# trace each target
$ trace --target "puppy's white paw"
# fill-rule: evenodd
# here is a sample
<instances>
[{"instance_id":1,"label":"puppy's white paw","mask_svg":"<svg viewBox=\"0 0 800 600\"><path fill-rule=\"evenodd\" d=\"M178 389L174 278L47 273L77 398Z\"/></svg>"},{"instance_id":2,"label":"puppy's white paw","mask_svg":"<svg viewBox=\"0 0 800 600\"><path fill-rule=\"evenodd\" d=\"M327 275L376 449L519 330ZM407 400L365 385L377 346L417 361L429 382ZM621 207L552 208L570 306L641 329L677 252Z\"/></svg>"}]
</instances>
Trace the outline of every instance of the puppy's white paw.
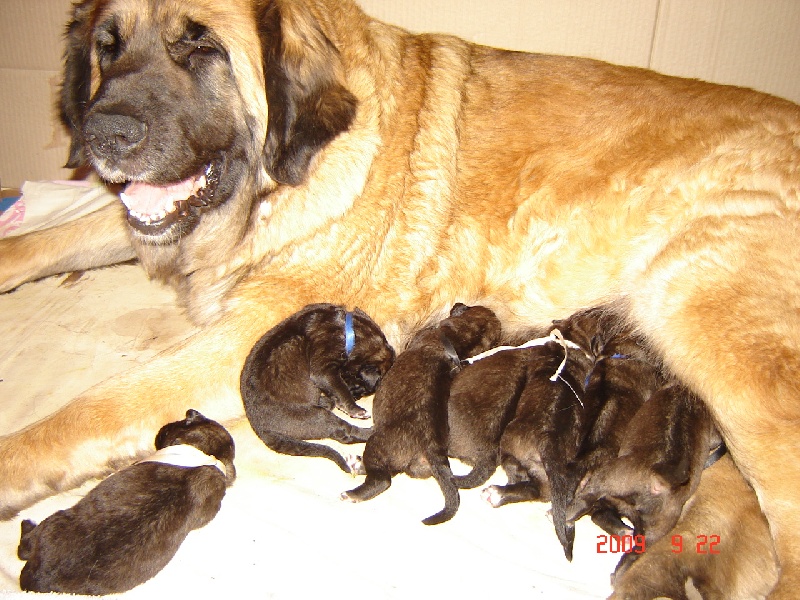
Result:
<instances>
[{"instance_id":1,"label":"puppy's white paw","mask_svg":"<svg viewBox=\"0 0 800 600\"><path fill-rule=\"evenodd\" d=\"M353 418L362 420L366 420L371 418L371 413L367 410L363 408L359 407L361 409L349 414Z\"/></svg>"},{"instance_id":2,"label":"puppy's white paw","mask_svg":"<svg viewBox=\"0 0 800 600\"><path fill-rule=\"evenodd\" d=\"M355 455L349 455L345 457L346 463L350 470L351 475L355 476L358 475L365 474L363 462L361 456Z\"/></svg>"},{"instance_id":3,"label":"puppy's white paw","mask_svg":"<svg viewBox=\"0 0 800 600\"><path fill-rule=\"evenodd\" d=\"M490 504L493 508L499 507L502 503L502 493L499 488L495 485L490 485L483 489L481 493L481 498Z\"/></svg>"}]
</instances>

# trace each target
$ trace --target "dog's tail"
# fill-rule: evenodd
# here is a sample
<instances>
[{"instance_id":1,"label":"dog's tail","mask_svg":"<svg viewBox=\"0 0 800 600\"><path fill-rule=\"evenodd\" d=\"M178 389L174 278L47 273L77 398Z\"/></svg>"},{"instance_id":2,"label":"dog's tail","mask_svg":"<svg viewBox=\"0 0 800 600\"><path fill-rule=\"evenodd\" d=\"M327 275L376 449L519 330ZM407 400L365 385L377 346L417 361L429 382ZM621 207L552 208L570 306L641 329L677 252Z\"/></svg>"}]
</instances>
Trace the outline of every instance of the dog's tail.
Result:
<instances>
[{"instance_id":1,"label":"dog's tail","mask_svg":"<svg viewBox=\"0 0 800 600\"><path fill-rule=\"evenodd\" d=\"M313 443L293 438L277 432L266 430L256 431L258 436L264 443L268 447L274 451L283 454L295 456L324 457L337 464L341 470L347 473L351 473L351 467L343 456L337 451L330 447L323 444Z\"/></svg>"},{"instance_id":2,"label":"dog's tail","mask_svg":"<svg viewBox=\"0 0 800 600\"><path fill-rule=\"evenodd\" d=\"M459 475L453 476L453 481L458 489L473 489L485 483L493 474L497 467L496 461L488 457L481 457L475 464L472 470L468 473L464 475Z\"/></svg>"},{"instance_id":3,"label":"dog's tail","mask_svg":"<svg viewBox=\"0 0 800 600\"><path fill-rule=\"evenodd\" d=\"M554 528L568 561L572 560L575 531L574 522L567 520L567 508L571 500L572 493L570 493L571 483L568 476L563 470L563 466L556 466L546 461L544 466L549 480L551 491L551 510Z\"/></svg>"},{"instance_id":4,"label":"dog's tail","mask_svg":"<svg viewBox=\"0 0 800 600\"><path fill-rule=\"evenodd\" d=\"M443 509L435 514L423 519L422 523L426 525L436 525L448 521L454 517L460 505L460 497L458 488L453 480L452 472L447 458L429 457L429 461L431 466L432 475L438 484L443 494L445 501L445 505Z\"/></svg>"}]
</instances>

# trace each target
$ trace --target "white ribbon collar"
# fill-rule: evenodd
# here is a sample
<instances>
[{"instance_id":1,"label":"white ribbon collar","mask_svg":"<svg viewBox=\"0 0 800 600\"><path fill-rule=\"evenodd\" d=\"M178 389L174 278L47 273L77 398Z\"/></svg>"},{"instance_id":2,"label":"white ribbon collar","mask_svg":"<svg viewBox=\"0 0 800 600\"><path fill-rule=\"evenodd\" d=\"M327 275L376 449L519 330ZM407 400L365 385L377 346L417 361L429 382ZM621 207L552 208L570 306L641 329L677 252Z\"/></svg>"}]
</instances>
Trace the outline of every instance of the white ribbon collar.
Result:
<instances>
[{"instance_id":1,"label":"white ribbon collar","mask_svg":"<svg viewBox=\"0 0 800 600\"><path fill-rule=\"evenodd\" d=\"M564 338L562 333L555 327L548 336L527 341L521 345L517 346L499 346L470 358L464 360L470 364L502 351L522 349L544 345L551 342L559 343L564 350L564 357L556 371L549 379L554 382L559 379L566 365L569 348L580 350L588 357L590 356L579 345ZM562 378L562 381L572 390L582 407L583 403L578 394L566 380Z\"/></svg>"},{"instance_id":2,"label":"white ribbon collar","mask_svg":"<svg viewBox=\"0 0 800 600\"><path fill-rule=\"evenodd\" d=\"M214 457L206 454L194 446L186 444L180 444L164 447L149 457L139 461L135 464L150 462L154 462L176 466L180 467L193 468L204 466L213 466L220 470L225 477L227 477L227 471L225 465L221 461Z\"/></svg>"}]
</instances>

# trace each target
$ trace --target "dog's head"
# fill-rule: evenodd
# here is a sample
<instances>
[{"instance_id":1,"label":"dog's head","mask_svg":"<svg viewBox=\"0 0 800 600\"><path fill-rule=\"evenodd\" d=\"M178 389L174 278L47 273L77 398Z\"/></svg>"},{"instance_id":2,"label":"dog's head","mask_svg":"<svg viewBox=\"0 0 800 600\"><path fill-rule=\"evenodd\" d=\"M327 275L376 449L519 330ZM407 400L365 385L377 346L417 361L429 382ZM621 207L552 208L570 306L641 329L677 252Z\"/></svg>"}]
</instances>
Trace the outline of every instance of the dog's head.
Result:
<instances>
[{"instance_id":1,"label":"dog's head","mask_svg":"<svg viewBox=\"0 0 800 600\"><path fill-rule=\"evenodd\" d=\"M205 0L85 0L76 4L68 29L60 114L72 137L68 166L73 168L88 162L106 181L126 186L123 196L134 237L144 244L172 244L193 231L209 211L225 212L226 204L237 198L252 198L278 184L297 185L304 181L316 152L349 127L356 111L356 100L342 82L339 52L304 5L280 0L230 0L222 3ZM247 215L248 210L228 211Z\"/></svg>"},{"instance_id":2,"label":"dog's head","mask_svg":"<svg viewBox=\"0 0 800 600\"><path fill-rule=\"evenodd\" d=\"M194 446L207 455L216 458L225 465L228 484L232 483L235 478L236 472L233 462L235 455L235 446L233 438L225 428L217 422L207 418L196 410L191 409L186 412L186 417L181 420L166 424L158 432L155 439L155 449L160 450L169 446L184 444Z\"/></svg>"},{"instance_id":3,"label":"dog's head","mask_svg":"<svg viewBox=\"0 0 800 600\"><path fill-rule=\"evenodd\" d=\"M353 313L354 344L352 352L348 355L341 372L342 377L353 397L357 399L374 393L380 381L392 365L395 358L395 352L386 339L384 334L378 325L364 312L356 308Z\"/></svg>"},{"instance_id":4,"label":"dog's head","mask_svg":"<svg viewBox=\"0 0 800 600\"><path fill-rule=\"evenodd\" d=\"M501 337L502 331L499 319L492 310L482 306L468 306L462 303L457 303L451 308L450 316L439 324L441 330L452 344L461 360L487 350L497 345Z\"/></svg>"}]
</instances>

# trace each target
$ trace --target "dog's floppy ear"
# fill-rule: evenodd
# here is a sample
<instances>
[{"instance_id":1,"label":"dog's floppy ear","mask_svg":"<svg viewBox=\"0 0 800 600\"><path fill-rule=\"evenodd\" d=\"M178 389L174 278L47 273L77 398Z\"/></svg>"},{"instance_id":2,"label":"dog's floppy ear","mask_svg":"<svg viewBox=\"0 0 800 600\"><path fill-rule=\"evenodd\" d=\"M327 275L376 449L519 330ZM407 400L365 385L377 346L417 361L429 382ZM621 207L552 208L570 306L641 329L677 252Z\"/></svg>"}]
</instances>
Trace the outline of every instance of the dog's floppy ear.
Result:
<instances>
[{"instance_id":1,"label":"dog's floppy ear","mask_svg":"<svg viewBox=\"0 0 800 600\"><path fill-rule=\"evenodd\" d=\"M258 15L268 104L268 127L264 153L266 170L275 181L296 186L305 180L311 160L320 149L349 127L355 115L357 102L355 97L340 81L341 62L338 51L321 30L318 23L300 7L291 7L291 13L286 12L273 1L265 4Z\"/></svg>"},{"instance_id":2,"label":"dog's floppy ear","mask_svg":"<svg viewBox=\"0 0 800 600\"><path fill-rule=\"evenodd\" d=\"M71 137L69 156L65 167L70 168L79 168L85 161L81 128L84 113L90 97L91 77L90 51L91 47L88 37L88 2L75 7L72 18L67 27L65 36L66 46L64 57L64 69L59 104L59 114Z\"/></svg>"}]
</instances>

